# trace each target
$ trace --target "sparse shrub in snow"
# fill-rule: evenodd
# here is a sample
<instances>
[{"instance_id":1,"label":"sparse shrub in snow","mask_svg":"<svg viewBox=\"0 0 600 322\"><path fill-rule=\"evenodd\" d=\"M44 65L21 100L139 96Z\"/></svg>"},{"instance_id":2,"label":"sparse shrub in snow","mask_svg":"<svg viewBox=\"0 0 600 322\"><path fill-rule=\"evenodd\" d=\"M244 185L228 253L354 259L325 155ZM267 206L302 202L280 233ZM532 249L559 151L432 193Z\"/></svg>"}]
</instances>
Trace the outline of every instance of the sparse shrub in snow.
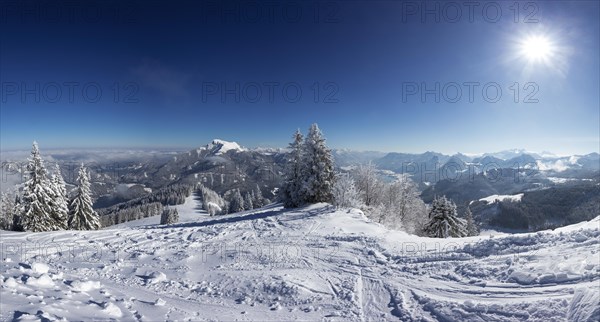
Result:
<instances>
[{"instance_id":1,"label":"sparse shrub in snow","mask_svg":"<svg viewBox=\"0 0 600 322\"><path fill-rule=\"evenodd\" d=\"M78 186L70 205L69 220L69 228L77 230L97 230L101 226L98 215L92 206L91 193L89 179L89 174L83 164L79 169L77 181Z\"/></svg>"},{"instance_id":2,"label":"sparse shrub in snow","mask_svg":"<svg viewBox=\"0 0 600 322\"><path fill-rule=\"evenodd\" d=\"M360 208L362 205L361 199L355 186L354 179L348 174L338 173L335 180L332 191L333 199L333 205L339 208Z\"/></svg>"},{"instance_id":3,"label":"sparse shrub in snow","mask_svg":"<svg viewBox=\"0 0 600 322\"><path fill-rule=\"evenodd\" d=\"M457 217L456 205L444 196L442 197L436 197L432 203L432 207L429 214L430 221L425 226L423 230L427 236L436 238L459 237L464 237L467 235L466 226L466 222L462 219Z\"/></svg>"},{"instance_id":4,"label":"sparse shrub in snow","mask_svg":"<svg viewBox=\"0 0 600 322\"><path fill-rule=\"evenodd\" d=\"M166 207L161 215L160 225L167 224L171 224L179 222L179 216L178 212L176 208L172 208Z\"/></svg>"}]
</instances>

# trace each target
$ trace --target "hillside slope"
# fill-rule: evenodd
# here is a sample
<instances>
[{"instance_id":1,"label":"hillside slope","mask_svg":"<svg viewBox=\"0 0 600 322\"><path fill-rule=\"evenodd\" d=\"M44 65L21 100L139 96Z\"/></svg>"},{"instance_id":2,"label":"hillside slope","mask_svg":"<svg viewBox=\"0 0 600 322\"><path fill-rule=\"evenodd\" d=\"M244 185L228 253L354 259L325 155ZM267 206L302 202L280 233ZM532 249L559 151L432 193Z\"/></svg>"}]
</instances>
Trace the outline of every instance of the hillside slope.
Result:
<instances>
[{"instance_id":1,"label":"hillside slope","mask_svg":"<svg viewBox=\"0 0 600 322\"><path fill-rule=\"evenodd\" d=\"M169 226L150 225L134 227L122 227L91 232L70 231L41 233L2 232L0 320L77 320L110 319L127 321L196 320L232 321L257 320L265 321L300 320L351 321L369 320L516 321L596 321L600 315L599 219L550 231L528 234L488 236L443 240L417 237L385 228L369 220L358 210L338 211L325 203L291 211L273 206L250 212L213 218L199 213L196 220ZM195 208L190 202L179 209L181 217L193 219Z\"/></svg>"}]
</instances>

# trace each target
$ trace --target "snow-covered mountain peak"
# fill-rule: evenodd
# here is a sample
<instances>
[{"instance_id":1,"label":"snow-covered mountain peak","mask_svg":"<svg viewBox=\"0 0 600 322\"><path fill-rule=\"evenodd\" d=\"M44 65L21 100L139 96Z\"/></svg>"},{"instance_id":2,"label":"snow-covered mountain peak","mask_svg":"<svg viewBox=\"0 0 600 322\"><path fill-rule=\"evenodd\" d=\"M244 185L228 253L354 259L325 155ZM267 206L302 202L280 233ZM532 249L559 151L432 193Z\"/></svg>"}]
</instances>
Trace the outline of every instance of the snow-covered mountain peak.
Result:
<instances>
[{"instance_id":1,"label":"snow-covered mountain peak","mask_svg":"<svg viewBox=\"0 0 600 322\"><path fill-rule=\"evenodd\" d=\"M207 150L211 151L213 155L220 155L225 153L231 150L238 152L247 151L237 143L223 140L219 139L214 139L211 143L207 145Z\"/></svg>"}]
</instances>

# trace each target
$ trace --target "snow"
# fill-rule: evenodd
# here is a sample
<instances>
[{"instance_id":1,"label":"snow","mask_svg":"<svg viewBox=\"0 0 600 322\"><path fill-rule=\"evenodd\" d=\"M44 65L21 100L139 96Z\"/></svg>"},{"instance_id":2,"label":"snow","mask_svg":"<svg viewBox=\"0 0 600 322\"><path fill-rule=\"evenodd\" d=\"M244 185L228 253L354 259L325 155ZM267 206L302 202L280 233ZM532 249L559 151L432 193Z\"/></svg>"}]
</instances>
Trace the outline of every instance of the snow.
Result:
<instances>
[{"instance_id":1,"label":"snow","mask_svg":"<svg viewBox=\"0 0 600 322\"><path fill-rule=\"evenodd\" d=\"M73 291L80 292L88 292L92 290L99 289L101 286L100 282L96 281L85 281L75 280L70 283L70 287L71 287Z\"/></svg>"},{"instance_id":2,"label":"snow","mask_svg":"<svg viewBox=\"0 0 600 322\"><path fill-rule=\"evenodd\" d=\"M49 269L49 266L43 263L40 263L36 262L31 265L31 270L32 268L33 273L38 274L44 274L48 273Z\"/></svg>"},{"instance_id":3,"label":"snow","mask_svg":"<svg viewBox=\"0 0 600 322\"><path fill-rule=\"evenodd\" d=\"M41 276L37 278L32 276L29 276L26 281L26 285L41 288L47 288L55 286L54 282L50 276L46 274L42 274Z\"/></svg>"},{"instance_id":4,"label":"snow","mask_svg":"<svg viewBox=\"0 0 600 322\"><path fill-rule=\"evenodd\" d=\"M145 278L146 284L155 284L166 281L167 279L166 275L164 273L160 272L153 272Z\"/></svg>"},{"instance_id":5,"label":"snow","mask_svg":"<svg viewBox=\"0 0 600 322\"><path fill-rule=\"evenodd\" d=\"M521 194L511 195L493 195L483 198L482 198L478 200L484 202L489 203L493 203L496 201L501 201L499 202L507 201L516 202L520 202L524 194L520 193Z\"/></svg>"},{"instance_id":6,"label":"snow","mask_svg":"<svg viewBox=\"0 0 600 322\"><path fill-rule=\"evenodd\" d=\"M600 321L600 292L595 291L592 289L583 289L579 288L581 289L577 289L569 307L567 315L569 321Z\"/></svg>"},{"instance_id":7,"label":"snow","mask_svg":"<svg viewBox=\"0 0 600 322\"><path fill-rule=\"evenodd\" d=\"M561 228L534 233L510 234L444 239L425 238L390 230L370 220L359 210L337 210L326 203L286 211L277 205L225 216L209 216L198 208L199 201L191 196L178 209L182 222L170 225L158 225L158 221L141 225L119 226L97 231L61 231L37 233L5 232L0 233L0 297L2 301L0 320L117 320L130 321L199 320L286 321L293 320L316 321L517 321L597 321L599 316L600 245L600 218Z\"/></svg>"},{"instance_id":8,"label":"snow","mask_svg":"<svg viewBox=\"0 0 600 322\"><path fill-rule=\"evenodd\" d=\"M214 139L211 144L208 145L207 149L213 151L213 154L218 155L219 155L223 154L229 151L232 151L241 152L246 150L237 143L235 142L231 142L219 139Z\"/></svg>"}]
</instances>

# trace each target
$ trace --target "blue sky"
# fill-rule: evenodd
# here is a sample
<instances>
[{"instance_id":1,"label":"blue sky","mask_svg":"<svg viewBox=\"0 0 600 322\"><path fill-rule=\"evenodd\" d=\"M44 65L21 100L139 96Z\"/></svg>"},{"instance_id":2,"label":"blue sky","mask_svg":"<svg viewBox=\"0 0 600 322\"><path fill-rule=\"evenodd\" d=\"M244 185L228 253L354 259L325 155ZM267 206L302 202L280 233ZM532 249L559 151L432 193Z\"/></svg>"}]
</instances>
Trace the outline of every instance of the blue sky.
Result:
<instances>
[{"instance_id":1,"label":"blue sky","mask_svg":"<svg viewBox=\"0 0 600 322\"><path fill-rule=\"evenodd\" d=\"M42 148L153 147L196 147L216 138L240 142L244 146L285 146L296 128L306 129L313 122L319 123L332 147L365 150L412 152L428 151L477 153L516 148L565 154L598 152L600 143L599 58L599 4L595 1L520 2L476 2L470 13L469 2L432 2L390 1L298 2L245 2L140 1L109 7L103 2L69 2L62 6L25 8L19 1L0 5L2 32L0 42L1 150L27 149L35 138ZM542 52L531 52L532 39L543 39Z\"/></svg>"}]
</instances>

